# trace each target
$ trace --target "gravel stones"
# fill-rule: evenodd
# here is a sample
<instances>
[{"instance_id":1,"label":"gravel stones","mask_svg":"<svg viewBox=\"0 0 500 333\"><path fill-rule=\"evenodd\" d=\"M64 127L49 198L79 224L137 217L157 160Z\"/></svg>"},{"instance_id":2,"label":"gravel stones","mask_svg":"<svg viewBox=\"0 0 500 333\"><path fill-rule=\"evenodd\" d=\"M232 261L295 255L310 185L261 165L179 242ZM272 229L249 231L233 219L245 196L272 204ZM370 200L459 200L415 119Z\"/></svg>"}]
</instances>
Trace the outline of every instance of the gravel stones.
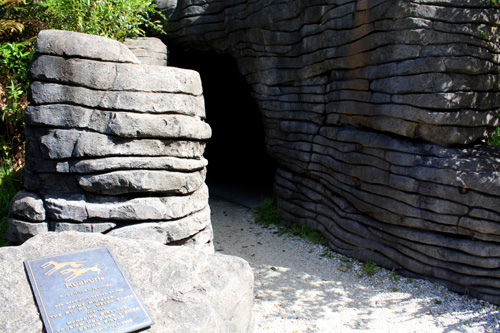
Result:
<instances>
[{"instance_id":1,"label":"gravel stones","mask_svg":"<svg viewBox=\"0 0 500 333\"><path fill-rule=\"evenodd\" d=\"M211 137L211 130L204 120L205 114L200 76L197 72L170 67L142 64L124 44L100 37L71 32L50 30L41 32L37 40L36 54L29 70L32 81L29 96L31 104L26 111L27 154L23 177L25 189L16 196L11 203L8 238L13 243L20 243L41 232L70 230L113 233L122 237L147 238L178 245L186 243L209 252L213 251L207 188L205 184L206 161L203 157L206 140ZM140 49L146 47L166 56L166 46L160 47L159 40L142 39L128 42ZM140 228L133 227L148 222Z\"/></svg>"}]
</instances>

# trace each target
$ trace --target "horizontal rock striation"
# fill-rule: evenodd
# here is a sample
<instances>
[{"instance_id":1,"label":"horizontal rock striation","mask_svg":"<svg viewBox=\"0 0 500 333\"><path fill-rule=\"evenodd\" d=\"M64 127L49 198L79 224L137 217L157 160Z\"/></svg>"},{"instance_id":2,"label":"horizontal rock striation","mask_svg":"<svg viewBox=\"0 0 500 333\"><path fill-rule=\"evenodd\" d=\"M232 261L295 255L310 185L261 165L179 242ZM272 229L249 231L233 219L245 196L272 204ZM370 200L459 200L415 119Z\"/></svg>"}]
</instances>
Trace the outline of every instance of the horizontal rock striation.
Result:
<instances>
[{"instance_id":1,"label":"horizontal rock striation","mask_svg":"<svg viewBox=\"0 0 500 333\"><path fill-rule=\"evenodd\" d=\"M142 64L154 65L163 66L167 66L168 56L168 50L165 44L161 40L157 38L147 37L139 37L135 38L126 39L124 43L137 58Z\"/></svg>"},{"instance_id":2,"label":"horizontal rock striation","mask_svg":"<svg viewBox=\"0 0 500 333\"><path fill-rule=\"evenodd\" d=\"M167 38L169 43L180 49L196 48L230 54L237 59L240 72L250 85L264 121L268 151L278 164L275 186L277 203L289 223L304 223L326 234L330 246L338 252L400 270L408 275L425 276L456 290L500 304L500 197L499 148L484 145L499 124L498 110L500 106L499 81L500 49L495 36L500 20L500 9L487 0L470 1L454 0L382 0L256 1L252 0L216 1L179 0L157 2L169 19L171 29Z\"/></svg>"},{"instance_id":3,"label":"horizontal rock striation","mask_svg":"<svg viewBox=\"0 0 500 333\"><path fill-rule=\"evenodd\" d=\"M97 232L126 237L153 239L166 244L186 244L213 252L208 195L205 179L207 162L203 157L205 142L211 135L211 128L204 122L205 114L201 83L198 72L170 67L140 64L133 52L121 43L100 37L62 31L42 31L37 39L36 54L29 70L32 81L29 94L31 104L27 108L25 114L27 146L23 181L25 189L12 200L9 216L8 240L14 243L21 243L36 234L49 231L70 231ZM159 48L159 40L142 39L138 41L128 40L129 44L141 50L148 47L166 58L166 47Z\"/></svg>"}]
</instances>

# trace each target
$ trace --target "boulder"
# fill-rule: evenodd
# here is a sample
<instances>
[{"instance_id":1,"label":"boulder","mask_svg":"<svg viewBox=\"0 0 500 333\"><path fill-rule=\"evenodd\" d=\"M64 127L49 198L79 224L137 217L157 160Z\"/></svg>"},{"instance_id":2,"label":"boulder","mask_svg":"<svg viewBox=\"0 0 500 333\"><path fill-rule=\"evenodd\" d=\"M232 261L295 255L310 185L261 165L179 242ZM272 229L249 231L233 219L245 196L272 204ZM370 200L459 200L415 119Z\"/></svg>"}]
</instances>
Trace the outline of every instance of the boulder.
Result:
<instances>
[{"instance_id":1,"label":"boulder","mask_svg":"<svg viewBox=\"0 0 500 333\"><path fill-rule=\"evenodd\" d=\"M109 247L130 280L131 284L154 320L154 324L144 331L152 332L253 332L252 310L253 302L253 274L247 262L242 259L230 256L207 254L195 250L172 246L165 246L153 241L125 239L98 234L71 232L60 233L48 233L34 237L20 247L0 247L0 297L2 304L0 311L0 326L4 332L43 332L43 325L23 264L24 260L62 253L104 246Z\"/></svg>"},{"instance_id":2,"label":"boulder","mask_svg":"<svg viewBox=\"0 0 500 333\"><path fill-rule=\"evenodd\" d=\"M15 195L11 202L9 209L10 216L16 217L30 221L36 222L40 222L45 220L46 216L46 212L44 206L43 200L36 194L22 190Z\"/></svg>"}]
</instances>

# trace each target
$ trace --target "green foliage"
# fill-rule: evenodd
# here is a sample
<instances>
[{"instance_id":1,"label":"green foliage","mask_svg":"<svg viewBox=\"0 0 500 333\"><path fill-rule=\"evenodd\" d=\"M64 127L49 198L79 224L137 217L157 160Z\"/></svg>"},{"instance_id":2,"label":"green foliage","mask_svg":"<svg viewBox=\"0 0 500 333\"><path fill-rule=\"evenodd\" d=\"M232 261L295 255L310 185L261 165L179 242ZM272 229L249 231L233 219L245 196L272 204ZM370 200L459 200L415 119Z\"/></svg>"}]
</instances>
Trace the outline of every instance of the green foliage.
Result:
<instances>
[{"instance_id":1,"label":"green foliage","mask_svg":"<svg viewBox=\"0 0 500 333\"><path fill-rule=\"evenodd\" d=\"M253 211L254 218L256 223L261 225L265 225L267 226L272 225L281 226L281 213L277 208L273 199L267 198L263 200L263 201L259 207Z\"/></svg>"},{"instance_id":2,"label":"green foliage","mask_svg":"<svg viewBox=\"0 0 500 333\"><path fill-rule=\"evenodd\" d=\"M0 157L2 160L15 158L22 159L22 156L14 156L17 155L22 155L23 129L24 108L27 104L26 93L29 83L27 76L27 68L33 56L29 44L25 43L14 42L0 44L0 89L3 93L2 99L0 105L0 115L2 132L0 136Z\"/></svg>"},{"instance_id":3,"label":"green foliage","mask_svg":"<svg viewBox=\"0 0 500 333\"><path fill-rule=\"evenodd\" d=\"M22 188L21 181L21 174L20 170L15 171L10 160L3 159L0 165L0 246L3 246L5 243L5 234L7 225L7 221L8 207L11 200L16 193Z\"/></svg>"},{"instance_id":4,"label":"green foliage","mask_svg":"<svg viewBox=\"0 0 500 333\"><path fill-rule=\"evenodd\" d=\"M127 37L145 36L145 28L164 34L163 23L166 19L163 15L156 10L156 6L149 1L145 0L102 0L98 1L84 0L46 0L42 2L47 9L46 16L49 21L52 28L67 30L103 36L117 40L123 40Z\"/></svg>"},{"instance_id":5,"label":"green foliage","mask_svg":"<svg viewBox=\"0 0 500 333\"><path fill-rule=\"evenodd\" d=\"M393 270L390 274L389 276L391 280L394 280L392 281L396 282L400 281L401 277L397 272Z\"/></svg>"},{"instance_id":6,"label":"green foliage","mask_svg":"<svg viewBox=\"0 0 500 333\"><path fill-rule=\"evenodd\" d=\"M26 43L15 43L6 43L0 44L0 62L2 66L0 70L2 75L7 75L8 78L12 80L14 79L19 80L26 88L28 84L27 72L27 68L32 59L33 55Z\"/></svg>"},{"instance_id":7,"label":"green foliage","mask_svg":"<svg viewBox=\"0 0 500 333\"><path fill-rule=\"evenodd\" d=\"M32 58L32 47L37 35L40 30L48 28L47 24L40 21L44 13L44 8L39 0L0 0L0 116L0 157L3 161L8 159L17 168L23 165L24 149L23 111L27 104L26 91L28 87L27 68Z\"/></svg>"},{"instance_id":8,"label":"green foliage","mask_svg":"<svg viewBox=\"0 0 500 333\"><path fill-rule=\"evenodd\" d=\"M322 245L326 243L326 238L317 231L312 229L304 223L303 225L294 224L281 230L280 229L280 234L286 234L290 236L297 236L306 239L314 244L318 244Z\"/></svg>"},{"instance_id":9,"label":"green foliage","mask_svg":"<svg viewBox=\"0 0 500 333\"><path fill-rule=\"evenodd\" d=\"M368 276L372 276L376 274L379 270L379 267L374 262L368 261L363 264L362 269L365 275L366 274Z\"/></svg>"},{"instance_id":10,"label":"green foliage","mask_svg":"<svg viewBox=\"0 0 500 333\"><path fill-rule=\"evenodd\" d=\"M343 257L340 257L340 261L345 265L345 268L343 269L338 269L345 272L352 269L354 264L356 260L354 258L350 258L345 256L341 256Z\"/></svg>"},{"instance_id":11,"label":"green foliage","mask_svg":"<svg viewBox=\"0 0 500 333\"><path fill-rule=\"evenodd\" d=\"M41 1L33 0L0 0L0 43L10 42L29 41L42 29L48 27L40 20L44 13L44 8Z\"/></svg>"},{"instance_id":12,"label":"green foliage","mask_svg":"<svg viewBox=\"0 0 500 333\"><path fill-rule=\"evenodd\" d=\"M315 244L326 244L326 238L318 232L312 229L305 224L292 224L289 226L283 226L281 220L281 213L277 208L273 199L265 198L259 207L253 211L254 218L256 223L264 226L274 225L280 228L278 232L279 235L297 236L305 239Z\"/></svg>"},{"instance_id":13,"label":"green foliage","mask_svg":"<svg viewBox=\"0 0 500 333\"><path fill-rule=\"evenodd\" d=\"M336 258L336 253L334 253L331 249L327 248L326 247L320 255L320 257L324 257L329 259L333 259Z\"/></svg>"},{"instance_id":14,"label":"green foliage","mask_svg":"<svg viewBox=\"0 0 500 333\"><path fill-rule=\"evenodd\" d=\"M498 128L497 127L496 132L489 141L490 146L491 145L500 146L500 128Z\"/></svg>"}]
</instances>

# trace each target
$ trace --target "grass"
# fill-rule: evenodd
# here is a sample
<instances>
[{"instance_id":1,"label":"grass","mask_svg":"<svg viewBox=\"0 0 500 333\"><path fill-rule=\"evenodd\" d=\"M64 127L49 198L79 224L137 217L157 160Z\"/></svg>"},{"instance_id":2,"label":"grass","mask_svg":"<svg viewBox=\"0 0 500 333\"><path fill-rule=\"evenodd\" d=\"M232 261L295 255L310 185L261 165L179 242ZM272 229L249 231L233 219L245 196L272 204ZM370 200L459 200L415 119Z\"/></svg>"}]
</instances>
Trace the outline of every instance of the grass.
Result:
<instances>
[{"instance_id":1,"label":"grass","mask_svg":"<svg viewBox=\"0 0 500 333\"><path fill-rule=\"evenodd\" d=\"M264 226L274 225L280 227L282 226L281 221L281 213L277 208L273 199L267 198L263 200L263 201L259 207L253 211L254 218L256 223L260 225L266 225Z\"/></svg>"},{"instance_id":2,"label":"grass","mask_svg":"<svg viewBox=\"0 0 500 333\"><path fill-rule=\"evenodd\" d=\"M11 200L18 191L22 189L21 178L21 170L15 170L8 161L2 161L0 165L0 233L0 246L4 246L6 239L5 237L7 225L7 219L9 204Z\"/></svg>"},{"instance_id":3,"label":"grass","mask_svg":"<svg viewBox=\"0 0 500 333\"><path fill-rule=\"evenodd\" d=\"M362 268L363 272L368 276L372 276L376 274L380 269L375 262L367 261L363 264Z\"/></svg>"},{"instance_id":4,"label":"grass","mask_svg":"<svg viewBox=\"0 0 500 333\"><path fill-rule=\"evenodd\" d=\"M392 281L397 282L401 279L401 277L397 272L393 270L390 274L389 277Z\"/></svg>"},{"instance_id":5,"label":"grass","mask_svg":"<svg viewBox=\"0 0 500 333\"><path fill-rule=\"evenodd\" d=\"M254 218L257 224L268 226L273 225L279 228L278 234L281 236L286 235L290 237L297 236L305 239L315 244L325 245L327 239L317 231L312 229L304 223L299 225L300 224L283 225L281 218L281 213L277 208L273 199L265 198L259 207L253 211Z\"/></svg>"},{"instance_id":6,"label":"grass","mask_svg":"<svg viewBox=\"0 0 500 333\"><path fill-rule=\"evenodd\" d=\"M326 238L318 232L308 227L305 223L301 225L293 224L287 227L283 227L280 231L280 234L285 234L290 237L297 236L305 239L314 244L324 245L326 242Z\"/></svg>"},{"instance_id":7,"label":"grass","mask_svg":"<svg viewBox=\"0 0 500 333\"><path fill-rule=\"evenodd\" d=\"M329 248L325 248L321 254L320 253L320 257L328 258L329 259L333 259L337 257L337 254L330 249Z\"/></svg>"}]
</instances>

